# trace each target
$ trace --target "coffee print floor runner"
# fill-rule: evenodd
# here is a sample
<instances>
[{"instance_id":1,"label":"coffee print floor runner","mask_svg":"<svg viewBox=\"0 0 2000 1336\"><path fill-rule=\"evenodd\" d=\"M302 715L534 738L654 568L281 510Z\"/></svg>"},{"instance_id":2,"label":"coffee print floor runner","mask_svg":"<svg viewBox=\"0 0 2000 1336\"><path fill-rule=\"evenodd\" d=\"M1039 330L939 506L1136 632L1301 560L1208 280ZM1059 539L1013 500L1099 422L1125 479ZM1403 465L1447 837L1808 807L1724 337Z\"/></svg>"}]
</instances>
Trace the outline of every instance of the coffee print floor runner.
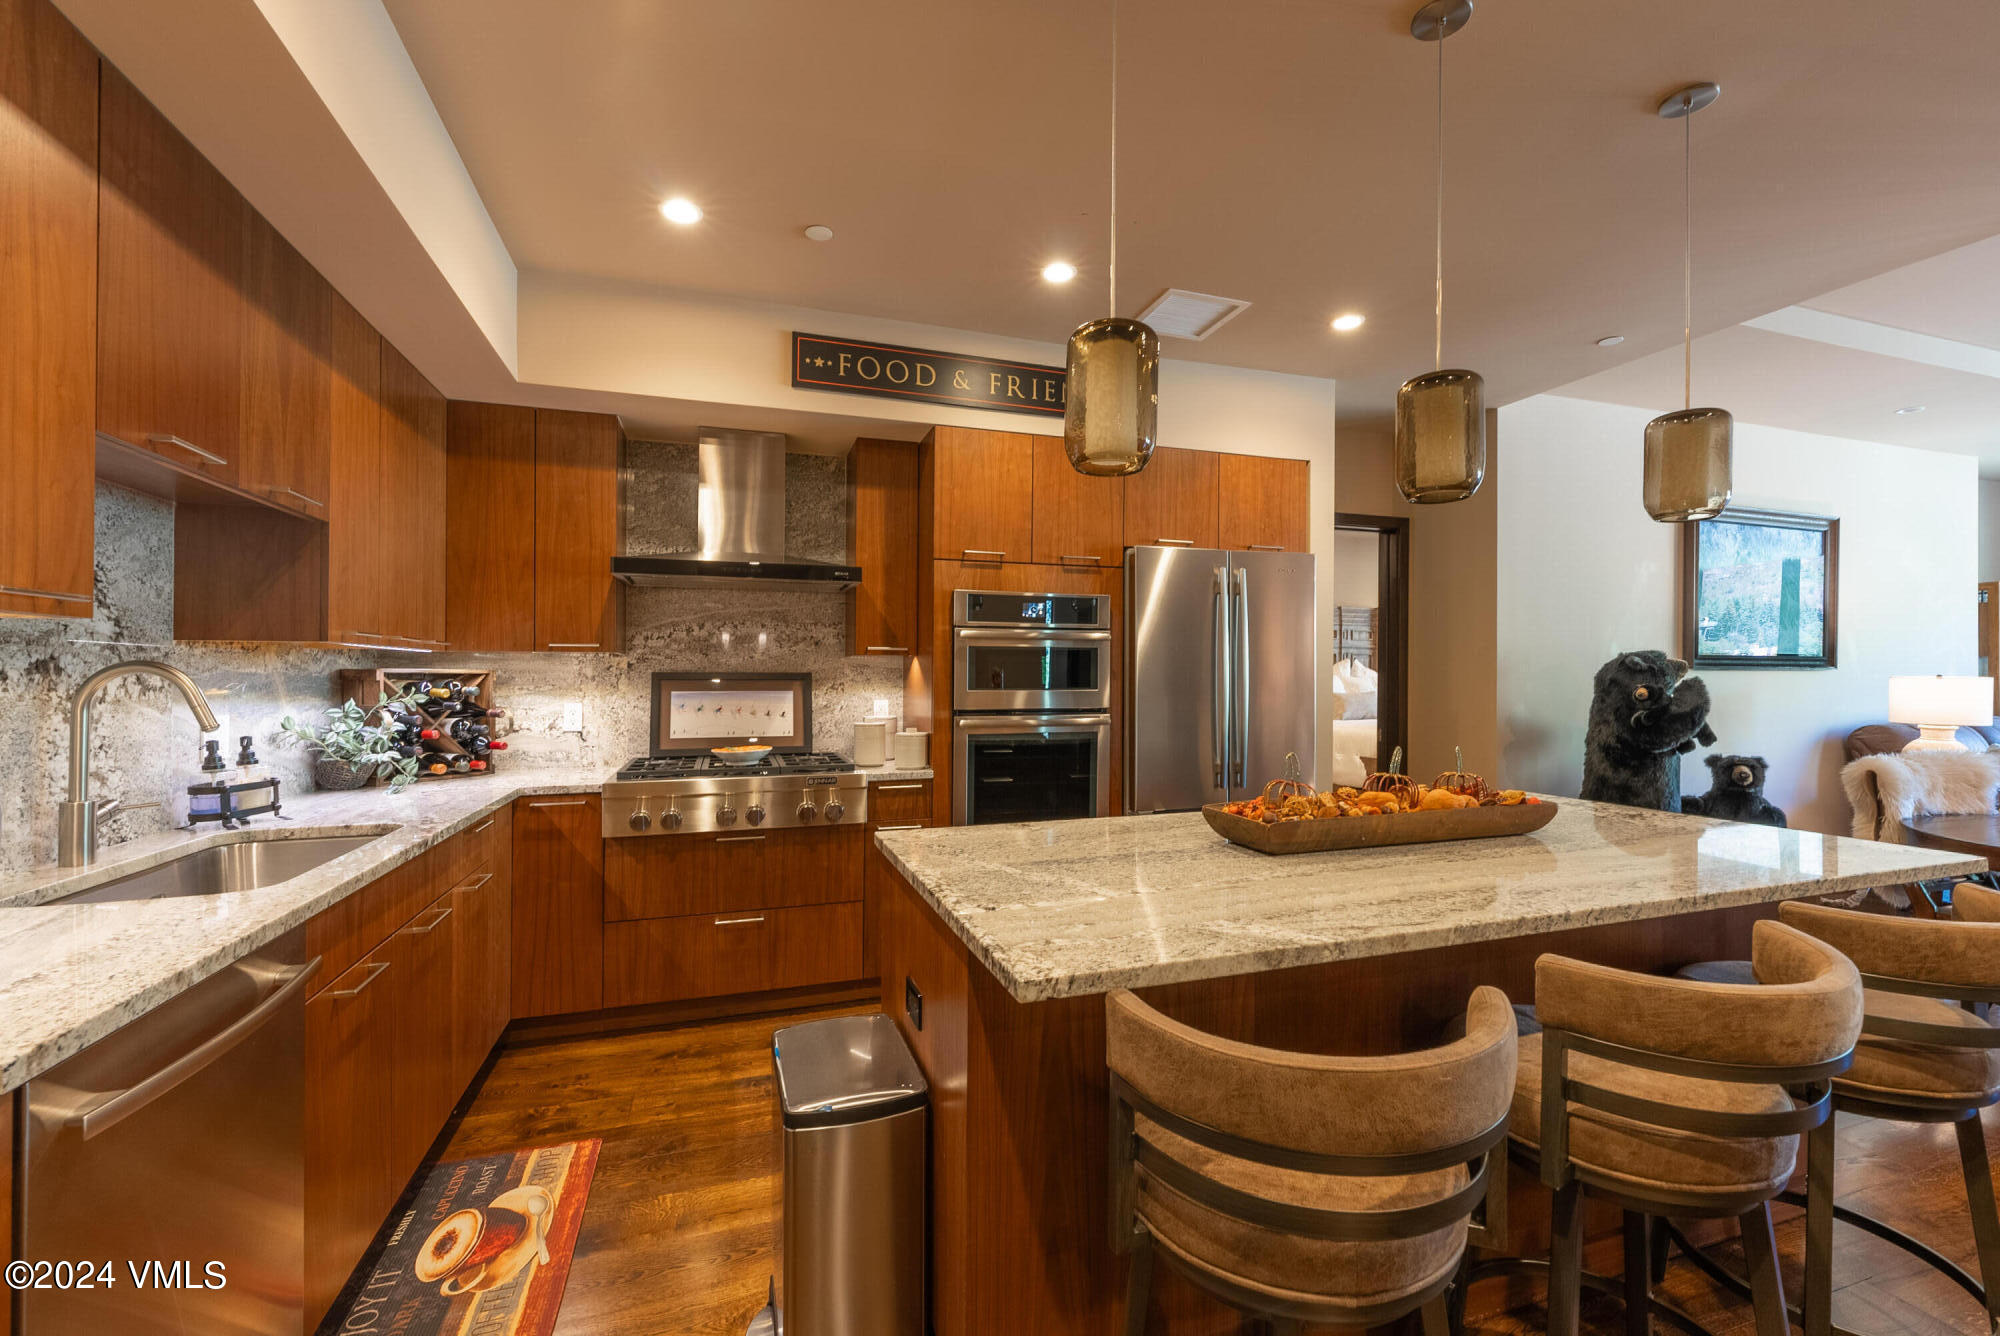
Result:
<instances>
[{"instance_id":1,"label":"coffee print floor runner","mask_svg":"<svg viewBox=\"0 0 2000 1336\"><path fill-rule=\"evenodd\" d=\"M361 1282L344 1294L320 1332L348 1335L389 1333L405 1336L548 1336L554 1327L601 1142L586 1140L437 1165L388 1227L387 1237Z\"/></svg>"}]
</instances>

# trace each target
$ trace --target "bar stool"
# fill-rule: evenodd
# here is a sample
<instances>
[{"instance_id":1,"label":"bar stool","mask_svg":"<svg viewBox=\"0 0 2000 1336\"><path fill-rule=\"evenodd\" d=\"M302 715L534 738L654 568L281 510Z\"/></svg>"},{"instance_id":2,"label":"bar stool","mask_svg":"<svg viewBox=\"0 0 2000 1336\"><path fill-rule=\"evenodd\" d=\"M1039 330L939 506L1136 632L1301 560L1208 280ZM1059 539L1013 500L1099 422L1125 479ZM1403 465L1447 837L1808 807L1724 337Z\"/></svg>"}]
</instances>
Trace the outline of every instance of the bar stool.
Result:
<instances>
[{"instance_id":1,"label":"bar stool","mask_svg":"<svg viewBox=\"0 0 2000 1336\"><path fill-rule=\"evenodd\" d=\"M1784 1200L1806 1207L1805 1296L1799 1316L1808 1336L1831 1333L1832 1225L1837 1218L1901 1247L1947 1275L1987 1309L1990 1329L2000 1329L2000 1223L1979 1111L2000 1100L2000 1031L1969 1008L2000 999L2000 893L1968 882L1955 886L1951 920L1898 917L1796 902L1780 906L1780 920L1844 952L1861 972L1865 1017L1851 1068L1833 1083L1833 1111L1807 1140L1807 1193L1784 1193ZM1844 1112L1907 1123L1950 1123L1954 1125L1983 1285L1935 1250L1870 1216L1835 1204L1836 1116ZM1739 1290L1742 1282L1682 1238L1681 1252L1714 1278ZM1741 962L1719 962L1682 971L1685 977L1728 977L1741 971Z\"/></svg>"},{"instance_id":2,"label":"bar stool","mask_svg":"<svg viewBox=\"0 0 2000 1336\"><path fill-rule=\"evenodd\" d=\"M1819 1125L1830 1112L1832 1078L1847 1067L1862 1021L1861 983L1854 966L1835 950L1794 928L1763 920L1752 929L1754 984L1719 984L1645 975L1547 954L1536 962L1536 1008L1543 1032L1522 1035L1511 1127L1518 1156L1535 1166L1553 1195L1548 1307L1550 1336L1577 1336L1583 1284L1624 1298L1627 1331L1642 1336L1656 1315L1699 1333L1699 1323L1652 1297L1649 1255L1653 1219L1670 1215L1737 1219L1749 1267L1759 1336L1788 1336L1789 1328L1768 1205L1785 1187L1795 1166L1799 1135ZM1585 1192L1615 1202L1624 1212L1625 1266L1621 1285L1581 1272ZM1538 1263L1504 1258L1473 1269L1468 1283L1492 1275L1542 1270Z\"/></svg>"},{"instance_id":3,"label":"bar stool","mask_svg":"<svg viewBox=\"0 0 2000 1336\"><path fill-rule=\"evenodd\" d=\"M1448 1290L1458 1274L1469 1235L1497 1242L1504 1229L1506 1182L1503 1154L1516 1057L1515 1018L1503 993L1480 987L1470 999L1463 1038L1439 1048L1394 1056L1346 1057L1292 1053L1221 1039L1176 1023L1125 990L1107 995L1107 1058L1111 1073L1111 1232L1114 1251L1131 1255L1124 1331L1140 1336L1145 1330L1153 1261L1157 1257L1273 1334L1297 1333L1301 1324L1372 1327L1421 1309L1426 1336L1445 1336Z\"/></svg>"}]
</instances>

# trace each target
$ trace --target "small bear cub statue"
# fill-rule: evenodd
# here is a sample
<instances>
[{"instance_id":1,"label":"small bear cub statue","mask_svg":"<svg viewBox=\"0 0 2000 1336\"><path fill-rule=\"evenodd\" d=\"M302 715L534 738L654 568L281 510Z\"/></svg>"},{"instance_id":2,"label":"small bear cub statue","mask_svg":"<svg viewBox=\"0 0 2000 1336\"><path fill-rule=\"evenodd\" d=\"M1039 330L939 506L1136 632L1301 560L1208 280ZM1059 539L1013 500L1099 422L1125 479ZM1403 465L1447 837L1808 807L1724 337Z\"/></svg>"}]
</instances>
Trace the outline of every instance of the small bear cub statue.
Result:
<instances>
[{"instance_id":1,"label":"small bear cub statue","mask_svg":"<svg viewBox=\"0 0 2000 1336\"><path fill-rule=\"evenodd\" d=\"M1704 759L1712 774L1712 785L1707 795L1685 797L1681 806L1684 812L1726 820L1785 828L1788 823L1784 812L1766 799L1762 794L1768 765L1763 757L1740 755L1710 755Z\"/></svg>"}]
</instances>

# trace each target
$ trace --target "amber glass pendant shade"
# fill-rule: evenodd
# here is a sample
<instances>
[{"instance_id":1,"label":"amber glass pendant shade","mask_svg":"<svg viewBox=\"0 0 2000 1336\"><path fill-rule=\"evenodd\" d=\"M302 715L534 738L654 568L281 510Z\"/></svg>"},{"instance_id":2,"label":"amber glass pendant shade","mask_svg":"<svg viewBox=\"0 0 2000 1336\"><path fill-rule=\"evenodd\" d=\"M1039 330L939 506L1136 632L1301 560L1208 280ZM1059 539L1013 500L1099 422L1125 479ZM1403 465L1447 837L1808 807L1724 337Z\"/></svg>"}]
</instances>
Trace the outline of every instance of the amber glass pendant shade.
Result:
<instances>
[{"instance_id":1,"label":"amber glass pendant shade","mask_svg":"<svg viewBox=\"0 0 2000 1336\"><path fill-rule=\"evenodd\" d=\"M1076 471L1096 477L1133 474L1143 469L1156 447L1160 336L1146 324L1129 318L1110 316L1093 320L1077 328L1068 342L1064 434L1067 456Z\"/></svg>"},{"instance_id":2,"label":"amber glass pendant shade","mask_svg":"<svg viewBox=\"0 0 2000 1336\"><path fill-rule=\"evenodd\" d=\"M1423 504L1454 502L1471 497L1481 486L1486 468L1486 430L1482 376L1464 369L1443 369L1417 376L1404 383L1397 395L1395 425L1395 460L1398 489L1408 501Z\"/></svg>"},{"instance_id":3,"label":"amber glass pendant shade","mask_svg":"<svg viewBox=\"0 0 2000 1336\"><path fill-rule=\"evenodd\" d=\"M1644 468L1644 505L1653 519L1666 523L1713 519L1727 506L1732 490L1732 416L1720 408L1691 408L1655 417L1645 427Z\"/></svg>"}]
</instances>

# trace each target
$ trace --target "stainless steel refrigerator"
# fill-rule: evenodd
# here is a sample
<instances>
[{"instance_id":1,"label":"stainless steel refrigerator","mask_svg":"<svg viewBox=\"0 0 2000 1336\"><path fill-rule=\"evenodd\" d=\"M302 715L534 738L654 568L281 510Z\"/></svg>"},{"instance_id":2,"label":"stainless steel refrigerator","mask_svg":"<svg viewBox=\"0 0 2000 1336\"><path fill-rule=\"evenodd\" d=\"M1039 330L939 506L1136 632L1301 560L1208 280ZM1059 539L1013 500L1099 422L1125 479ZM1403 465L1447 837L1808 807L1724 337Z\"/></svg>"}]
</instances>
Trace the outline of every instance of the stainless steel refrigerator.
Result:
<instances>
[{"instance_id":1,"label":"stainless steel refrigerator","mask_svg":"<svg viewBox=\"0 0 2000 1336\"><path fill-rule=\"evenodd\" d=\"M1315 740L1315 564L1311 554L1163 547L1129 548L1125 567L1127 632L1125 788L1127 812L1190 810L1207 803L1255 796L1270 779L1284 777L1287 753L1296 753L1303 778L1312 777Z\"/></svg>"}]
</instances>

